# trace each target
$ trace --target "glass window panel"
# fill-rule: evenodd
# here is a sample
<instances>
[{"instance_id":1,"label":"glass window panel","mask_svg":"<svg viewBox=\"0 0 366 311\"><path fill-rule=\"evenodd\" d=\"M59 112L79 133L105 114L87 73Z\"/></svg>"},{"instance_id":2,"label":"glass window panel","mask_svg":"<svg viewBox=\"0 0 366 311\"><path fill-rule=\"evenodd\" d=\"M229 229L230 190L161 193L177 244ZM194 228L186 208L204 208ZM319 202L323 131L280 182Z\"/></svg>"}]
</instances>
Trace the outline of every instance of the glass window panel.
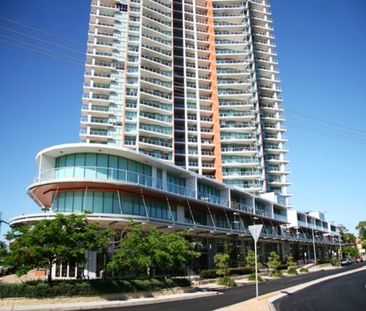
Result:
<instances>
[{"instance_id":1,"label":"glass window panel","mask_svg":"<svg viewBox=\"0 0 366 311\"><path fill-rule=\"evenodd\" d=\"M144 165L141 163L136 163L136 171L140 174L144 174Z\"/></svg>"},{"instance_id":2,"label":"glass window panel","mask_svg":"<svg viewBox=\"0 0 366 311\"><path fill-rule=\"evenodd\" d=\"M123 213L128 214L133 214L133 202L132 197L127 196L123 196L122 199L122 207Z\"/></svg>"},{"instance_id":3,"label":"glass window panel","mask_svg":"<svg viewBox=\"0 0 366 311\"><path fill-rule=\"evenodd\" d=\"M157 177L156 186L158 189L162 189L162 171L161 169L157 169Z\"/></svg>"},{"instance_id":4,"label":"glass window panel","mask_svg":"<svg viewBox=\"0 0 366 311\"><path fill-rule=\"evenodd\" d=\"M118 179L120 180L124 180L124 182L127 178L127 174L126 172L128 168L128 161L126 159L120 158L119 157L119 161L118 165L119 169L118 174Z\"/></svg>"},{"instance_id":5,"label":"glass window panel","mask_svg":"<svg viewBox=\"0 0 366 311\"><path fill-rule=\"evenodd\" d=\"M59 194L59 198L58 211L61 212L65 212L65 193L61 193Z\"/></svg>"},{"instance_id":6,"label":"glass window panel","mask_svg":"<svg viewBox=\"0 0 366 311\"><path fill-rule=\"evenodd\" d=\"M52 211L57 212L58 212L59 206L59 194L56 194L54 198L53 199L52 205L51 207Z\"/></svg>"},{"instance_id":7,"label":"glass window panel","mask_svg":"<svg viewBox=\"0 0 366 311\"><path fill-rule=\"evenodd\" d=\"M96 156L95 154L87 153L85 156L85 167L86 165L85 172L85 177L88 178L95 179L96 175L96 168L95 170L96 164Z\"/></svg>"},{"instance_id":8,"label":"glass window panel","mask_svg":"<svg viewBox=\"0 0 366 311\"><path fill-rule=\"evenodd\" d=\"M75 161L74 163L75 158L74 154L71 154L66 156L66 160L65 165L68 166L74 166Z\"/></svg>"},{"instance_id":9,"label":"glass window panel","mask_svg":"<svg viewBox=\"0 0 366 311\"><path fill-rule=\"evenodd\" d=\"M75 154L75 167L74 176L79 178L84 177L84 173L85 159L85 154L83 153L79 153L81 154Z\"/></svg>"},{"instance_id":10,"label":"glass window panel","mask_svg":"<svg viewBox=\"0 0 366 311\"><path fill-rule=\"evenodd\" d=\"M119 197L117 193L113 193L113 214L121 214L120 207Z\"/></svg>"},{"instance_id":11,"label":"glass window panel","mask_svg":"<svg viewBox=\"0 0 366 311\"><path fill-rule=\"evenodd\" d=\"M93 212L96 213L103 213L103 192L101 192L95 191L94 193L93 208Z\"/></svg>"},{"instance_id":12,"label":"glass window panel","mask_svg":"<svg viewBox=\"0 0 366 311\"><path fill-rule=\"evenodd\" d=\"M64 176L62 177L69 178L70 178L74 176L74 155L67 155L66 158L66 164L64 170Z\"/></svg>"},{"instance_id":13,"label":"glass window panel","mask_svg":"<svg viewBox=\"0 0 366 311\"><path fill-rule=\"evenodd\" d=\"M143 216L145 216L146 215L144 202L141 199L137 198L136 197L136 201L135 201L137 209L137 213L136 214Z\"/></svg>"},{"instance_id":14,"label":"glass window panel","mask_svg":"<svg viewBox=\"0 0 366 311\"><path fill-rule=\"evenodd\" d=\"M73 212L73 192L66 192L65 195L65 212Z\"/></svg>"},{"instance_id":15,"label":"glass window panel","mask_svg":"<svg viewBox=\"0 0 366 311\"><path fill-rule=\"evenodd\" d=\"M56 167L64 167L65 165L65 156L60 157L58 158L56 163Z\"/></svg>"},{"instance_id":16,"label":"glass window panel","mask_svg":"<svg viewBox=\"0 0 366 311\"><path fill-rule=\"evenodd\" d=\"M74 262L71 262L69 265L69 277L71 278L75 277L75 275L76 267Z\"/></svg>"},{"instance_id":17,"label":"glass window panel","mask_svg":"<svg viewBox=\"0 0 366 311\"><path fill-rule=\"evenodd\" d=\"M83 211L86 212L93 212L93 192L91 191L86 191L84 194L84 207Z\"/></svg>"},{"instance_id":18,"label":"glass window panel","mask_svg":"<svg viewBox=\"0 0 366 311\"><path fill-rule=\"evenodd\" d=\"M128 181L131 182L137 182L138 178L136 173L137 169L137 163L135 161L131 160L129 160L128 163Z\"/></svg>"},{"instance_id":19,"label":"glass window panel","mask_svg":"<svg viewBox=\"0 0 366 311\"><path fill-rule=\"evenodd\" d=\"M157 218L157 204L156 206L155 202L151 202L150 209L150 216L153 217Z\"/></svg>"},{"instance_id":20,"label":"glass window panel","mask_svg":"<svg viewBox=\"0 0 366 311\"><path fill-rule=\"evenodd\" d=\"M68 266L66 262L63 262L61 266L62 267L61 270L61 276L63 277L67 277L67 266Z\"/></svg>"},{"instance_id":21,"label":"glass window panel","mask_svg":"<svg viewBox=\"0 0 366 311\"><path fill-rule=\"evenodd\" d=\"M128 160L123 158L119 158L119 164L118 164L120 169L127 170L128 168Z\"/></svg>"},{"instance_id":22,"label":"glass window panel","mask_svg":"<svg viewBox=\"0 0 366 311\"><path fill-rule=\"evenodd\" d=\"M73 211L76 212L82 212L83 210L83 202L84 198L83 191L75 191L74 194L74 200Z\"/></svg>"},{"instance_id":23,"label":"glass window panel","mask_svg":"<svg viewBox=\"0 0 366 311\"><path fill-rule=\"evenodd\" d=\"M55 271L55 277L60 277L60 273L61 267L59 262L56 262Z\"/></svg>"},{"instance_id":24,"label":"glass window panel","mask_svg":"<svg viewBox=\"0 0 366 311\"><path fill-rule=\"evenodd\" d=\"M103 154L98 154L97 157L97 178L105 179L108 178L108 156Z\"/></svg>"},{"instance_id":25,"label":"glass window panel","mask_svg":"<svg viewBox=\"0 0 366 311\"><path fill-rule=\"evenodd\" d=\"M96 154L88 153L86 153L85 158L85 165L88 166L96 166Z\"/></svg>"},{"instance_id":26,"label":"glass window panel","mask_svg":"<svg viewBox=\"0 0 366 311\"><path fill-rule=\"evenodd\" d=\"M104 204L103 202L104 208L104 213L113 213L113 193L111 192L104 192Z\"/></svg>"},{"instance_id":27,"label":"glass window panel","mask_svg":"<svg viewBox=\"0 0 366 311\"><path fill-rule=\"evenodd\" d=\"M110 178L117 179L118 179L118 157L116 156L109 156L109 160L110 174Z\"/></svg>"}]
</instances>

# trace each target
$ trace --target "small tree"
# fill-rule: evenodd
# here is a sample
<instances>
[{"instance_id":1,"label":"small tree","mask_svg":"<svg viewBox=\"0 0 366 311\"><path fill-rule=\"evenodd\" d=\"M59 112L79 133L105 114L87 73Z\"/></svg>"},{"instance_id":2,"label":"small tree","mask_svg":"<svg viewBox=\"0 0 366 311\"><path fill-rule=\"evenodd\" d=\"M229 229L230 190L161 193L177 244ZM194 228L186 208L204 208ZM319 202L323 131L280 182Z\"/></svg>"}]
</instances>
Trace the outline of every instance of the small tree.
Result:
<instances>
[{"instance_id":1,"label":"small tree","mask_svg":"<svg viewBox=\"0 0 366 311\"><path fill-rule=\"evenodd\" d=\"M286 256L287 273L290 274L298 274L296 268L296 264L295 264L293 256L289 254L289 255Z\"/></svg>"},{"instance_id":2,"label":"small tree","mask_svg":"<svg viewBox=\"0 0 366 311\"><path fill-rule=\"evenodd\" d=\"M296 267L296 264L295 264L293 256L290 254L286 256L286 265L288 268L292 267Z\"/></svg>"},{"instance_id":3,"label":"small tree","mask_svg":"<svg viewBox=\"0 0 366 311\"><path fill-rule=\"evenodd\" d=\"M141 276L150 274L150 268L152 264L150 253L151 250L148 245L146 239L144 232L140 226L130 223L126 229L127 234L121 243L119 248L113 255L112 260L108 264L107 268L112 271L124 274L131 274L137 276Z\"/></svg>"},{"instance_id":4,"label":"small tree","mask_svg":"<svg viewBox=\"0 0 366 311\"><path fill-rule=\"evenodd\" d=\"M7 235L7 239L10 240L10 250L6 261L15 266L17 275L22 275L34 268L44 268L48 270L48 281L52 281L52 267L55 262L68 262L85 263L85 252L89 250L96 251L100 250L107 245L113 235L113 231L109 229L100 229L97 223L88 223L85 215L77 215L73 214L66 216L62 214L57 214L54 219L46 219L29 224L25 224L13 227Z\"/></svg>"},{"instance_id":5,"label":"small tree","mask_svg":"<svg viewBox=\"0 0 366 311\"><path fill-rule=\"evenodd\" d=\"M273 250L270 254L270 255L268 258L268 267L270 268L271 272L270 271L270 276L277 277L281 277L282 275L281 270L280 272L279 268L281 264L280 260L280 256L274 251Z\"/></svg>"},{"instance_id":6,"label":"small tree","mask_svg":"<svg viewBox=\"0 0 366 311\"><path fill-rule=\"evenodd\" d=\"M360 221L356 227L356 230L360 231L359 232L359 236L362 240L366 240L366 221Z\"/></svg>"},{"instance_id":7,"label":"small tree","mask_svg":"<svg viewBox=\"0 0 366 311\"><path fill-rule=\"evenodd\" d=\"M250 280L254 280L256 279L255 272L255 263L256 257L255 259L255 254L254 250L248 249L248 252L246 258L245 256L246 263L246 267L250 268L252 272L248 279ZM260 269L261 267L261 265L258 259L258 254L257 257L257 268ZM262 279L260 275L258 275L258 280L261 281L262 281Z\"/></svg>"},{"instance_id":8,"label":"small tree","mask_svg":"<svg viewBox=\"0 0 366 311\"><path fill-rule=\"evenodd\" d=\"M229 267L229 261L230 257L228 254L222 253L217 253L214 257L214 261L216 265L217 269L216 271L217 275L224 277L225 277L228 275Z\"/></svg>"},{"instance_id":9,"label":"small tree","mask_svg":"<svg viewBox=\"0 0 366 311\"><path fill-rule=\"evenodd\" d=\"M339 259L337 258L338 257L333 255L330 262L332 266L336 266L337 267L341 265L341 263Z\"/></svg>"},{"instance_id":10,"label":"small tree","mask_svg":"<svg viewBox=\"0 0 366 311\"><path fill-rule=\"evenodd\" d=\"M225 253L218 253L214 256L214 260L217 268L216 273L221 276L217 281L217 284L221 285L225 285L231 287L237 286L235 282L232 278L228 277L230 255Z\"/></svg>"},{"instance_id":11,"label":"small tree","mask_svg":"<svg viewBox=\"0 0 366 311\"><path fill-rule=\"evenodd\" d=\"M355 244L356 242L356 237L354 234L350 233L348 229L343 225L339 225L339 229L342 241L347 244ZM362 224L360 224L355 228L362 231Z\"/></svg>"},{"instance_id":12,"label":"small tree","mask_svg":"<svg viewBox=\"0 0 366 311\"><path fill-rule=\"evenodd\" d=\"M359 255L357 248L354 246L345 246L343 247L342 248L343 258L353 258Z\"/></svg>"},{"instance_id":13,"label":"small tree","mask_svg":"<svg viewBox=\"0 0 366 311\"><path fill-rule=\"evenodd\" d=\"M147 242L151 250L152 266L155 269L163 267L169 270L176 268L178 269L185 265L192 259L198 258L201 254L194 250L194 243L191 243L185 239L182 235L178 234L170 233L163 233L159 232L156 228L152 228L147 237Z\"/></svg>"},{"instance_id":14,"label":"small tree","mask_svg":"<svg viewBox=\"0 0 366 311\"><path fill-rule=\"evenodd\" d=\"M109 269L115 272L121 273L125 275L128 274L138 276L152 276L155 269L162 267L169 269L182 266L192 259L200 256L200 253L196 252L193 245L182 236L178 234L161 233L155 227L148 232L144 232L141 226L130 222L127 228L127 234L121 243L119 248L113 256L111 261L108 265Z\"/></svg>"},{"instance_id":15,"label":"small tree","mask_svg":"<svg viewBox=\"0 0 366 311\"><path fill-rule=\"evenodd\" d=\"M248 248L248 252L246 258L245 256L246 262L246 267L250 268L254 274L255 270L255 252L253 250L249 249ZM258 270L259 268L259 262L258 264ZM257 256L257 261L258 259L258 254Z\"/></svg>"}]
</instances>

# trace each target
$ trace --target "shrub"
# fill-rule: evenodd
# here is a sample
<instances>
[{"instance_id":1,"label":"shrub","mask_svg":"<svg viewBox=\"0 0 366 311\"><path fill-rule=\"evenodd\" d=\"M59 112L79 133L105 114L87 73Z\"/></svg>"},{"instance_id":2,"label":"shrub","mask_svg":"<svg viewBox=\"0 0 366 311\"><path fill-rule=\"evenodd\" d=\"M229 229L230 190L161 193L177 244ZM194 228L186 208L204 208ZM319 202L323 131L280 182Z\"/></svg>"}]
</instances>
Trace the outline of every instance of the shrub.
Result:
<instances>
[{"instance_id":1,"label":"shrub","mask_svg":"<svg viewBox=\"0 0 366 311\"><path fill-rule=\"evenodd\" d=\"M207 270L202 270L199 275L200 275L201 280L202 279L207 279L214 278L218 277L216 270L217 269L209 269Z\"/></svg>"},{"instance_id":2,"label":"shrub","mask_svg":"<svg viewBox=\"0 0 366 311\"><path fill-rule=\"evenodd\" d=\"M222 277L218 278L217 283L219 285L224 285L230 287L235 287L236 285L235 281L231 278L226 276L227 277Z\"/></svg>"},{"instance_id":3,"label":"shrub","mask_svg":"<svg viewBox=\"0 0 366 311\"><path fill-rule=\"evenodd\" d=\"M249 275L248 280L250 281L254 281L256 280L256 276L255 273L253 273ZM259 282L263 281L263 277L262 279L261 275L258 275L258 281L261 281Z\"/></svg>"},{"instance_id":4,"label":"shrub","mask_svg":"<svg viewBox=\"0 0 366 311\"><path fill-rule=\"evenodd\" d=\"M330 262L332 266L340 266L341 264L340 260L335 257L333 257Z\"/></svg>"},{"instance_id":5,"label":"shrub","mask_svg":"<svg viewBox=\"0 0 366 311\"><path fill-rule=\"evenodd\" d=\"M326 259L328 260L318 260L318 264L327 264L332 262L332 260L330 259Z\"/></svg>"},{"instance_id":6,"label":"shrub","mask_svg":"<svg viewBox=\"0 0 366 311\"><path fill-rule=\"evenodd\" d=\"M281 271L279 270L275 271L270 271L270 277L275 277L279 278L283 277L283 275Z\"/></svg>"},{"instance_id":7,"label":"shrub","mask_svg":"<svg viewBox=\"0 0 366 311\"><path fill-rule=\"evenodd\" d=\"M293 266L292 266L288 268L287 273L288 274L293 275L297 275L298 273L295 267Z\"/></svg>"},{"instance_id":8,"label":"shrub","mask_svg":"<svg viewBox=\"0 0 366 311\"><path fill-rule=\"evenodd\" d=\"M252 273L254 269L247 267L239 267L235 268L229 268L228 271L228 275L244 275ZM201 279L205 279L216 278L220 275L217 274L217 270L213 269L210 269L206 270L202 270L199 275Z\"/></svg>"},{"instance_id":9,"label":"shrub","mask_svg":"<svg viewBox=\"0 0 366 311\"><path fill-rule=\"evenodd\" d=\"M278 270L286 270L289 266L288 267L287 263L280 263L282 264L278 265Z\"/></svg>"},{"instance_id":10,"label":"shrub","mask_svg":"<svg viewBox=\"0 0 366 311\"><path fill-rule=\"evenodd\" d=\"M0 284L0 298L20 297L35 298L46 298L60 296L87 296L100 294L115 293L134 291L143 291L160 289L165 288L189 286L191 284L190 280L182 278L172 279L156 279L117 280L101 280L79 281L74 280L70 281L58 281L50 283L40 282L32 282L17 284Z\"/></svg>"},{"instance_id":11,"label":"shrub","mask_svg":"<svg viewBox=\"0 0 366 311\"><path fill-rule=\"evenodd\" d=\"M253 250L249 249L248 248L248 252L246 258L245 256L246 262L246 267L251 268L254 272L255 268L255 260L256 260L255 256L255 252ZM258 258L259 256L257 255L257 268L260 269L262 265L261 264L259 259Z\"/></svg>"},{"instance_id":12,"label":"shrub","mask_svg":"<svg viewBox=\"0 0 366 311\"><path fill-rule=\"evenodd\" d=\"M273 250L270 254L270 255L268 258L268 262L267 264L271 271L270 272L270 276L273 277L279 277L279 278L283 276L281 271L280 270L281 263L280 260L280 256L274 251Z\"/></svg>"},{"instance_id":13,"label":"shrub","mask_svg":"<svg viewBox=\"0 0 366 311\"><path fill-rule=\"evenodd\" d=\"M309 271L307 268L303 267L301 267L299 271L302 273L308 273Z\"/></svg>"},{"instance_id":14,"label":"shrub","mask_svg":"<svg viewBox=\"0 0 366 311\"><path fill-rule=\"evenodd\" d=\"M229 275L242 275L249 274L253 273L253 269L252 269L248 267L240 267L236 268L230 268L229 271Z\"/></svg>"},{"instance_id":15,"label":"shrub","mask_svg":"<svg viewBox=\"0 0 366 311\"><path fill-rule=\"evenodd\" d=\"M138 280L132 280L130 281L132 285L133 285L136 290L145 291L150 290L151 288L151 281L149 280L140 280L136 279Z\"/></svg>"},{"instance_id":16,"label":"shrub","mask_svg":"<svg viewBox=\"0 0 366 311\"><path fill-rule=\"evenodd\" d=\"M173 278L175 279L170 279L174 282L174 286L173 286L169 286L169 287L173 287L175 286L178 287L186 287L191 286L191 281L189 279L183 278Z\"/></svg>"},{"instance_id":17,"label":"shrub","mask_svg":"<svg viewBox=\"0 0 366 311\"><path fill-rule=\"evenodd\" d=\"M221 253L217 253L214 257L214 259L217 269L216 268L216 273L224 278L227 276L229 268L229 261L230 257L229 254Z\"/></svg>"}]
</instances>

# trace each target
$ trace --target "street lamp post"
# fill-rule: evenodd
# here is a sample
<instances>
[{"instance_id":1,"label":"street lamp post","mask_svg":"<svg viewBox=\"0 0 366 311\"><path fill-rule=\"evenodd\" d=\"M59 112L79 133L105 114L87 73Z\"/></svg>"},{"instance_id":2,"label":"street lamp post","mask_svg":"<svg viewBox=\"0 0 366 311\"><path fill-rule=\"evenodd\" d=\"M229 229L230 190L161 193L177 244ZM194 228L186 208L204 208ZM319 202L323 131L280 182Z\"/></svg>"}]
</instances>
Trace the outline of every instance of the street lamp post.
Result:
<instances>
[{"instance_id":1,"label":"street lamp post","mask_svg":"<svg viewBox=\"0 0 366 311\"><path fill-rule=\"evenodd\" d=\"M338 239L339 241L339 255L341 261L343 259L342 248L341 239L341 235L340 234Z\"/></svg>"},{"instance_id":2,"label":"street lamp post","mask_svg":"<svg viewBox=\"0 0 366 311\"><path fill-rule=\"evenodd\" d=\"M313 218L312 234L313 245L314 259L316 265L317 262L316 252L315 239L314 232L315 222L315 218Z\"/></svg>"},{"instance_id":3,"label":"street lamp post","mask_svg":"<svg viewBox=\"0 0 366 311\"><path fill-rule=\"evenodd\" d=\"M255 259L255 268L256 286L256 297L258 300L258 272L257 253L257 242L263 227L263 225L250 225L252 226L248 226L248 228L251 233L254 240Z\"/></svg>"}]
</instances>

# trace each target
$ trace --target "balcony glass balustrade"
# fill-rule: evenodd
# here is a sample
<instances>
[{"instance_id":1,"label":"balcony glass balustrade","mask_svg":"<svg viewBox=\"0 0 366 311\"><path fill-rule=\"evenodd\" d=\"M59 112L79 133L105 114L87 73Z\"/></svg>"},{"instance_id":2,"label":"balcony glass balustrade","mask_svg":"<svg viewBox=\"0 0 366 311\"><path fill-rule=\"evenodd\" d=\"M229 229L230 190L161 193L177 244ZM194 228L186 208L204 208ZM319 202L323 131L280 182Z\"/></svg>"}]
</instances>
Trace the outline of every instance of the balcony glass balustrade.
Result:
<instances>
[{"instance_id":1,"label":"balcony glass balustrade","mask_svg":"<svg viewBox=\"0 0 366 311\"><path fill-rule=\"evenodd\" d=\"M71 179L84 180L110 180L122 182L132 183L181 195L193 198L195 198L195 192L185 187L168 182L163 183L161 179L155 179L150 176L137 173L132 171L114 168L91 166L75 166L71 167L61 167L42 171L40 175L33 181L38 183L53 180Z\"/></svg>"}]
</instances>

